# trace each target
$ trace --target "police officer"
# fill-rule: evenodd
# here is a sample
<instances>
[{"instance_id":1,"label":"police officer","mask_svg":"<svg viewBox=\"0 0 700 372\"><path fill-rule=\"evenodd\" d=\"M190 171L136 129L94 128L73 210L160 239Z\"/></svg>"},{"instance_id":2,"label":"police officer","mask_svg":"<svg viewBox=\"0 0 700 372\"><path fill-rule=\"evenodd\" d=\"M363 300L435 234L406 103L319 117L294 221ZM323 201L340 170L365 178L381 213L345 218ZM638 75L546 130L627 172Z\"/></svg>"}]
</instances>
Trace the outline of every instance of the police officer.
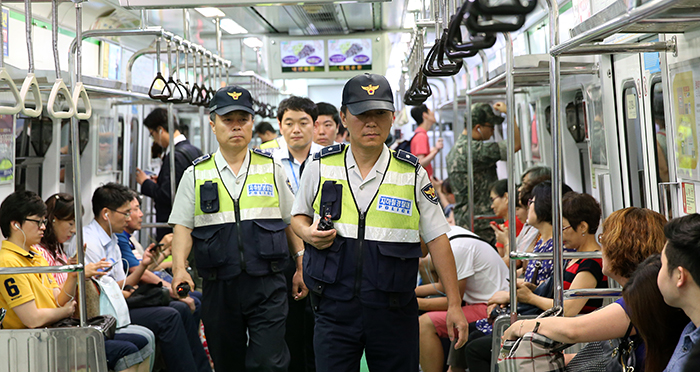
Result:
<instances>
[{"instance_id":1,"label":"police officer","mask_svg":"<svg viewBox=\"0 0 700 372\"><path fill-rule=\"evenodd\" d=\"M292 285L298 299L305 297L307 291L301 273L303 243L288 226L294 197L286 181L284 170L264 151L247 149L252 137L254 112L250 92L236 85L219 89L210 103L210 125L220 147L214 154L201 156L184 172L169 221L174 226L173 251L173 290L183 283L193 284L186 270L186 258L193 247L199 273L203 279L202 319L204 323L209 349L217 371L287 371L289 355L284 339L285 320L287 313L287 301L285 279L282 272L289 261L290 252L297 265Z\"/></svg>"},{"instance_id":2,"label":"police officer","mask_svg":"<svg viewBox=\"0 0 700 372\"><path fill-rule=\"evenodd\" d=\"M466 321L461 310L454 261L446 234L449 229L428 176L416 157L404 151L392 152L383 144L392 127L394 111L392 90L385 77L374 74L363 74L348 80L342 92L341 120L350 133L350 145L337 144L325 148L307 164L292 212L292 228L308 244L304 261L304 277L309 288L316 316L314 343L317 370L321 372L358 371L363 350L371 371L418 371L419 339L417 300L414 292L419 259L424 241L444 285L449 304L447 324L451 337L456 326L459 331L458 347L465 343L467 335ZM328 221L319 224L321 214L334 225L328 227Z\"/></svg>"}]
</instances>

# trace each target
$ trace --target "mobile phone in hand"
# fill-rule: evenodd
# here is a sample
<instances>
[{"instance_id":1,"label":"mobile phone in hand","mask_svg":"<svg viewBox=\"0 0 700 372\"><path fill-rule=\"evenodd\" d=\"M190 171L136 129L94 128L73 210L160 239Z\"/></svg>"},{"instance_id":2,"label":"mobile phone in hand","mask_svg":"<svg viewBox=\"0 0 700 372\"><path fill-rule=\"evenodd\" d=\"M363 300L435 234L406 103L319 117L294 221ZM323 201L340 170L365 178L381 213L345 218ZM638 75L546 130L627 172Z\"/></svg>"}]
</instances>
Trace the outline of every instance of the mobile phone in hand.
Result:
<instances>
[{"instance_id":1,"label":"mobile phone in hand","mask_svg":"<svg viewBox=\"0 0 700 372\"><path fill-rule=\"evenodd\" d=\"M116 265L116 264L121 261L115 261L108 267L104 269L99 269L96 271L103 272L108 272L112 270Z\"/></svg>"}]
</instances>

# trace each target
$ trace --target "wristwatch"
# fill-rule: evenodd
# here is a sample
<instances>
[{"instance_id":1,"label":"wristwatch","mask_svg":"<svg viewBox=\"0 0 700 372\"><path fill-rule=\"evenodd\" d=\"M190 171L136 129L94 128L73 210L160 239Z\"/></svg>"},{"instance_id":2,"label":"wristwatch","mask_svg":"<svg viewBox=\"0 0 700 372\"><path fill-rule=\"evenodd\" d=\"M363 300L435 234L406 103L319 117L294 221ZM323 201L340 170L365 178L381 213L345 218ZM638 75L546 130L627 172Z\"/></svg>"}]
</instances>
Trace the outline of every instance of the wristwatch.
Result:
<instances>
[{"instance_id":1,"label":"wristwatch","mask_svg":"<svg viewBox=\"0 0 700 372\"><path fill-rule=\"evenodd\" d=\"M303 248L302 250L301 250L293 255L293 259L294 257L295 259L304 255L305 251Z\"/></svg>"}]
</instances>

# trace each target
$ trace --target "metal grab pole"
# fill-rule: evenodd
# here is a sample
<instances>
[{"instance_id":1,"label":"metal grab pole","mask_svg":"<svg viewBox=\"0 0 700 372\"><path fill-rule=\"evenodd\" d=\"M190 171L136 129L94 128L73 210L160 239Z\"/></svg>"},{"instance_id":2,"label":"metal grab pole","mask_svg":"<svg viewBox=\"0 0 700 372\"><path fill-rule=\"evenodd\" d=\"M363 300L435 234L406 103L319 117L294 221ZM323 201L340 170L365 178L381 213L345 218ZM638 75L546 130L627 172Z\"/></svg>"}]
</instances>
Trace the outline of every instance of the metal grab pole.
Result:
<instances>
[{"instance_id":1,"label":"metal grab pole","mask_svg":"<svg viewBox=\"0 0 700 372\"><path fill-rule=\"evenodd\" d=\"M174 133L175 129L173 117L173 103L168 103L167 108L168 121L169 141L168 149L169 153L170 171L170 180L171 202L171 208L174 204L176 189L176 183L175 160L175 154Z\"/></svg>"},{"instance_id":2,"label":"metal grab pole","mask_svg":"<svg viewBox=\"0 0 700 372\"><path fill-rule=\"evenodd\" d=\"M78 264L84 267L85 263L85 256L83 250L83 231L82 216L81 179L79 136L79 121L76 116L71 119L71 153L73 172L73 190L75 215L76 241ZM76 40L80 41L76 44L75 74L74 79L76 83L81 82L82 76L82 3L75 3L76 15ZM86 315L85 273L83 270L78 273L78 280L80 324L81 327L86 326L87 314Z\"/></svg>"},{"instance_id":3,"label":"metal grab pole","mask_svg":"<svg viewBox=\"0 0 700 372\"><path fill-rule=\"evenodd\" d=\"M507 180L508 192L508 216L509 224L508 235L510 252L517 252L516 233L516 217L515 213L517 196L516 192L515 171L515 143L514 139L516 122L515 118L514 79L513 73L514 67L513 42L509 32L503 33L505 43L506 57L506 98L507 120L507 166L508 176ZM511 260L509 268L511 307L511 324L517 320L517 287L515 284L517 280L517 268L514 260Z\"/></svg>"},{"instance_id":4,"label":"metal grab pole","mask_svg":"<svg viewBox=\"0 0 700 372\"><path fill-rule=\"evenodd\" d=\"M554 153L552 175L552 200L553 256L553 269L552 278L554 285L554 291L553 302L554 306L563 306L563 269L562 220L561 201L562 177L563 169L561 144L562 140L562 131L560 119L561 106L560 75L560 60L558 55L552 54L550 58L550 82L552 137L552 146ZM551 52L559 43L559 27L558 22L559 10L557 1L547 0L550 10L549 15Z\"/></svg>"}]
</instances>

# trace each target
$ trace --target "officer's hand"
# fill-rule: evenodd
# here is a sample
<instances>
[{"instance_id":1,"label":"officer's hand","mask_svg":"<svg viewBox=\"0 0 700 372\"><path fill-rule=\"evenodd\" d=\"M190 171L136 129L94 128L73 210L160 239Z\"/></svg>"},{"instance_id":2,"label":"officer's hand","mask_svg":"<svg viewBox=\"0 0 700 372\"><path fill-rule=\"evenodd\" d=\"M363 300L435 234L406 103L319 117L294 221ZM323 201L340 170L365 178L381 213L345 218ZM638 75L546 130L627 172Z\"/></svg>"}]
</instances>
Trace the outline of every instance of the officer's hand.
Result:
<instances>
[{"instance_id":1,"label":"officer's hand","mask_svg":"<svg viewBox=\"0 0 700 372\"><path fill-rule=\"evenodd\" d=\"M194 283L191 277L185 269L179 270L173 269L173 279L171 283L171 287L170 289L172 298L179 298L179 297L176 291L178 286L182 283L187 282L192 290L196 289L195 288Z\"/></svg>"},{"instance_id":2,"label":"officer's hand","mask_svg":"<svg viewBox=\"0 0 700 372\"><path fill-rule=\"evenodd\" d=\"M449 339L454 342L455 336L455 327L458 333L458 340L455 344L455 349L459 349L467 342L468 338L468 324L465 317L463 312L460 306L450 306L447 311L446 320L446 324L448 332Z\"/></svg>"},{"instance_id":3,"label":"officer's hand","mask_svg":"<svg viewBox=\"0 0 700 372\"><path fill-rule=\"evenodd\" d=\"M328 248L332 245L334 240L336 236L336 230L334 229L329 230L325 231L318 231L318 226L320 219L315 221L311 224L307 230L307 234L305 241L318 249L324 249Z\"/></svg>"},{"instance_id":4,"label":"officer's hand","mask_svg":"<svg viewBox=\"0 0 700 372\"><path fill-rule=\"evenodd\" d=\"M298 301L304 298L308 295L308 289L305 285L303 278L303 274L301 270L297 270L293 276L293 280L292 291L294 295L294 300Z\"/></svg>"},{"instance_id":5,"label":"officer's hand","mask_svg":"<svg viewBox=\"0 0 700 372\"><path fill-rule=\"evenodd\" d=\"M140 169L136 167L135 178L138 184L143 184L143 182L149 178L147 174Z\"/></svg>"}]
</instances>

